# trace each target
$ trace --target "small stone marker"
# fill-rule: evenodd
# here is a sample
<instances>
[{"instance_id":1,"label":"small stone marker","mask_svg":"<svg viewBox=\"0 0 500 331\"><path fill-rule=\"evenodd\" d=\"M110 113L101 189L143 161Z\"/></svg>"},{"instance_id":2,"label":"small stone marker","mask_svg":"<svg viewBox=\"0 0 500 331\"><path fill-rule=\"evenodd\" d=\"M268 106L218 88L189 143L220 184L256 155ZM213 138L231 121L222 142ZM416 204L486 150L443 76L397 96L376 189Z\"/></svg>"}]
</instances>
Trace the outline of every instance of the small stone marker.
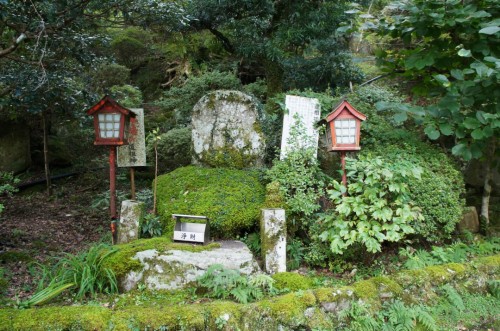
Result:
<instances>
[{"instance_id":1,"label":"small stone marker","mask_svg":"<svg viewBox=\"0 0 500 331\"><path fill-rule=\"evenodd\" d=\"M118 227L117 244L121 244L130 242L139 238L139 224L141 219L143 215L144 207L144 203L131 200L126 200L122 202L120 217L120 222Z\"/></svg>"},{"instance_id":2,"label":"small stone marker","mask_svg":"<svg viewBox=\"0 0 500 331\"><path fill-rule=\"evenodd\" d=\"M286 272L286 232L285 209L273 208L271 209L262 209L261 220L261 232L262 252L265 265L265 271L270 274L274 274L280 272Z\"/></svg>"},{"instance_id":3,"label":"small stone marker","mask_svg":"<svg viewBox=\"0 0 500 331\"><path fill-rule=\"evenodd\" d=\"M291 128L295 125L295 119L296 115L303 122L306 131L305 133L308 138L307 141L303 141L300 147L304 147L308 146L314 148L316 156L318 147L319 133L315 126L320 119L321 106L318 99L290 95L286 95L285 104L287 111L284 115L283 122L283 130L281 142L281 150L280 159L284 159L288 151L298 148L295 146L290 146L288 142Z\"/></svg>"},{"instance_id":4,"label":"small stone marker","mask_svg":"<svg viewBox=\"0 0 500 331\"><path fill-rule=\"evenodd\" d=\"M464 231L468 231L472 233L478 233L480 229L480 224L478 214L476 208L472 206L473 207L467 207L463 215L463 216L462 220L458 223L458 229L460 233L463 233Z\"/></svg>"}]
</instances>

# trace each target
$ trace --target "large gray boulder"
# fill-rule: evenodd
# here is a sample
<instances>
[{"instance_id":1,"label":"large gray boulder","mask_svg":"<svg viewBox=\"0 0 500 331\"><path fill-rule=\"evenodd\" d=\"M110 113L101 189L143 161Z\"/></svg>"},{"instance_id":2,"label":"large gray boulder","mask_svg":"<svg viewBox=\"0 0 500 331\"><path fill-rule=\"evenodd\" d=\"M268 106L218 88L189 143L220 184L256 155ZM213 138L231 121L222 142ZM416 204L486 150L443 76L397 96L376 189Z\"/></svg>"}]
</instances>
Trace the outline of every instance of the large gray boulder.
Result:
<instances>
[{"instance_id":1,"label":"large gray boulder","mask_svg":"<svg viewBox=\"0 0 500 331\"><path fill-rule=\"evenodd\" d=\"M121 282L121 286L124 291L129 291L135 289L138 283L145 284L149 290L169 290L181 288L185 285L196 280L197 278L205 273L209 266L216 264L220 264L227 269L237 269L243 274L249 275L261 272L259 267L252 254L246 245L239 241L222 241L220 248L198 252L177 249L160 252L155 249L146 250L136 253L134 258L140 261L143 266L141 270L129 272Z\"/></svg>"},{"instance_id":2,"label":"large gray boulder","mask_svg":"<svg viewBox=\"0 0 500 331\"><path fill-rule=\"evenodd\" d=\"M193 163L216 167L243 168L262 165L265 147L265 141L259 121L260 117L258 105L252 97L239 91L220 90L209 93L200 99L193 109L192 116L192 125Z\"/></svg>"}]
</instances>

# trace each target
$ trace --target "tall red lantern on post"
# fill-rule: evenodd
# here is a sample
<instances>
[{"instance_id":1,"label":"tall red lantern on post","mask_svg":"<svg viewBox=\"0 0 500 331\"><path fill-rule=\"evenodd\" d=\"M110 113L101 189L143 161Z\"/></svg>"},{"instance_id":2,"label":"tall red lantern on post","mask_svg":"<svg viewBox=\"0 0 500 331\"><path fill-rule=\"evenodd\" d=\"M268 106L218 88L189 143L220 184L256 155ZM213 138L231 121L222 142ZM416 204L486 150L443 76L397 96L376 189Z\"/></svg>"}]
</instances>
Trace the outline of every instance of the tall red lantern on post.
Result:
<instances>
[{"instance_id":1,"label":"tall red lantern on post","mask_svg":"<svg viewBox=\"0 0 500 331\"><path fill-rule=\"evenodd\" d=\"M360 130L361 122L366 120L366 116L358 111L344 99L340 104L338 104L330 114L326 118L327 125L326 130L326 134L328 151L340 151L341 155L341 161L343 173L342 178L342 182L345 187L347 187L347 179L345 167L345 157L347 151L357 151L361 149L360 144Z\"/></svg>"},{"instance_id":2,"label":"tall red lantern on post","mask_svg":"<svg viewBox=\"0 0 500 331\"><path fill-rule=\"evenodd\" d=\"M102 145L109 146L110 152L109 160L110 168L110 205L111 227L113 242L115 242L117 213L116 212L116 146L127 145L127 137L130 118L136 116L133 112L123 107L110 97L106 95L95 105L87 111L87 115L92 115L94 119L95 139L94 145Z\"/></svg>"}]
</instances>

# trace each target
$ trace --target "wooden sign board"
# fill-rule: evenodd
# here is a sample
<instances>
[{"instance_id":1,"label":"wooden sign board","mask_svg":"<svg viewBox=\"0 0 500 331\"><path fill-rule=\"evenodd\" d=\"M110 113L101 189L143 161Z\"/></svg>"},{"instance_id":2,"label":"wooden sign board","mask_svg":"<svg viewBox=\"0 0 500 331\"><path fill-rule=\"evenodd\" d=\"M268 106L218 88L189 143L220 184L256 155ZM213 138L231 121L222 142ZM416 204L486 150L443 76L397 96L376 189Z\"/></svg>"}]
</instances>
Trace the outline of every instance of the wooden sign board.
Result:
<instances>
[{"instance_id":1,"label":"wooden sign board","mask_svg":"<svg viewBox=\"0 0 500 331\"><path fill-rule=\"evenodd\" d=\"M145 140L144 117L144 109L129 109L136 114L135 118L131 118L128 135L128 145L120 146L117 149L117 161L118 167L137 167L146 166L146 145Z\"/></svg>"}]
</instances>

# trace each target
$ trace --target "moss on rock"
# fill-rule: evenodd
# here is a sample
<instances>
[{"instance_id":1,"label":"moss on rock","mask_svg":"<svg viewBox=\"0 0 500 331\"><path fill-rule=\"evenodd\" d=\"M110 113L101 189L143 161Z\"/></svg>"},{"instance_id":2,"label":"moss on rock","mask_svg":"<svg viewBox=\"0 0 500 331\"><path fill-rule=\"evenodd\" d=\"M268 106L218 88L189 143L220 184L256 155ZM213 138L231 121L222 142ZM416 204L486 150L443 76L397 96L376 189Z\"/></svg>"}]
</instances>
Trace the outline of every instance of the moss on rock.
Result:
<instances>
[{"instance_id":1,"label":"moss on rock","mask_svg":"<svg viewBox=\"0 0 500 331\"><path fill-rule=\"evenodd\" d=\"M169 237L173 232L174 222L171 217L172 214L204 215L210 219L211 235L217 238L233 238L237 235L257 224L260 214L260 209L265 199L265 188L259 180L259 172L255 170L214 169L190 166L179 168L168 174L158 177L157 195L158 199L158 212L161 216L164 227L164 232Z\"/></svg>"},{"instance_id":2,"label":"moss on rock","mask_svg":"<svg viewBox=\"0 0 500 331\"><path fill-rule=\"evenodd\" d=\"M297 273L291 272L280 272L271 276L275 281L274 285L278 290L288 289L293 292L301 290L306 290L312 288L312 283L310 279L304 276Z\"/></svg>"},{"instance_id":3,"label":"moss on rock","mask_svg":"<svg viewBox=\"0 0 500 331\"><path fill-rule=\"evenodd\" d=\"M193 252L199 252L220 247L220 244L216 243L212 243L207 245L195 245L179 243L174 243L171 239L164 237L155 237L157 238L145 239L140 239L127 244L115 245L117 251L104 260L104 266L114 271L117 278L125 276L128 272L140 270L143 267L139 260L133 258L139 252L154 249L161 253L170 250L181 250Z\"/></svg>"}]
</instances>

